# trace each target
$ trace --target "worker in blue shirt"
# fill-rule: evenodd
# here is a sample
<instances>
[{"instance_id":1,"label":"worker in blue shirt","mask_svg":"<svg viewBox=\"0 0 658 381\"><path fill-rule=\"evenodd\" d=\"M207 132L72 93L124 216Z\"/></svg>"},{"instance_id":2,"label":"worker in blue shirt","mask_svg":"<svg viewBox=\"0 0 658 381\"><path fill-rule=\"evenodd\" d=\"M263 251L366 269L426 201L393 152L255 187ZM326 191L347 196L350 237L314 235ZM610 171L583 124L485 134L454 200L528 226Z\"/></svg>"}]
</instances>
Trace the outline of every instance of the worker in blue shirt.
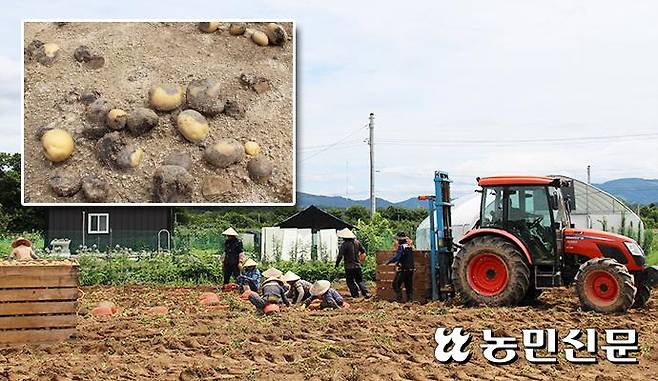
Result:
<instances>
[{"instance_id":1,"label":"worker in blue shirt","mask_svg":"<svg viewBox=\"0 0 658 381\"><path fill-rule=\"evenodd\" d=\"M242 272L237 278L237 282L240 287L241 285L242 291L252 290L251 291L257 292L260 286L261 274L257 267L257 262L251 259L249 259L244 263Z\"/></svg>"},{"instance_id":2,"label":"worker in blue shirt","mask_svg":"<svg viewBox=\"0 0 658 381\"><path fill-rule=\"evenodd\" d=\"M330 282L326 280L318 280L311 286L310 291L311 296L303 304L308 307L315 303L313 302L319 299L319 309L336 309L344 307L344 301L342 297L335 289L331 288Z\"/></svg>"},{"instance_id":3,"label":"worker in blue shirt","mask_svg":"<svg viewBox=\"0 0 658 381\"><path fill-rule=\"evenodd\" d=\"M402 303L402 285L404 285L408 302L413 302L413 274L415 270L415 266L413 252L413 247L409 244L410 240L404 232L398 232L394 238L397 240L398 246L395 256L388 261L387 264L396 264L396 273L393 282L393 288L395 292L397 301Z\"/></svg>"}]
</instances>

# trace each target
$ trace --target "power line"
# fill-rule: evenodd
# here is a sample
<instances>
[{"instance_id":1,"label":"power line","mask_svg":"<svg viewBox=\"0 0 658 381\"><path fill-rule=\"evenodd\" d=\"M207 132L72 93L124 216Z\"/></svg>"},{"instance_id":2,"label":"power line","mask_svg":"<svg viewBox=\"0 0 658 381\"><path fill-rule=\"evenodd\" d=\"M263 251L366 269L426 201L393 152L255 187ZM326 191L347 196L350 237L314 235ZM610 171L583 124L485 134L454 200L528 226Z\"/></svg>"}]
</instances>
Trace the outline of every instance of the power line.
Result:
<instances>
[{"instance_id":1,"label":"power line","mask_svg":"<svg viewBox=\"0 0 658 381\"><path fill-rule=\"evenodd\" d=\"M303 158L302 162L304 162L311 159L312 158L317 156L323 152L324 152L345 141L357 133L366 128L368 128L368 123L360 128L358 128L354 130L339 140L326 146L325 148L321 149L313 154L304 158Z\"/></svg>"},{"instance_id":2,"label":"power line","mask_svg":"<svg viewBox=\"0 0 658 381\"><path fill-rule=\"evenodd\" d=\"M498 141L491 139L448 139L434 140L394 139L383 139L377 140L379 144L417 145L435 146L458 145L464 144L475 145L487 145L494 146L516 144L532 144L537 143L541 144L552 143L584 143L603 142L624 140L627 141L653 139L658 139L658 133L643 133L641 134L632 134L599 136L587 136L564 138L519 139L506 139L503 141Z\"/></svg>"}]
</instances>

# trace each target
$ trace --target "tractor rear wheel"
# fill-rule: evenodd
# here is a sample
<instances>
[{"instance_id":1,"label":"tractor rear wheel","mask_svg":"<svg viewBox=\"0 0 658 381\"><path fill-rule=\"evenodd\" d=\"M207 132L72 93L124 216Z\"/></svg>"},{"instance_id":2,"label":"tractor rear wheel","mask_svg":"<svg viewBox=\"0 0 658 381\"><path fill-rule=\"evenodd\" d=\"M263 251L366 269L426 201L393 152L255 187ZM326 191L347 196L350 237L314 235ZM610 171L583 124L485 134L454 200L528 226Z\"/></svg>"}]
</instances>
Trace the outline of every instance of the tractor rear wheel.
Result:
<instances>
[{"instance_id":1,"label":"tractor rear wheel","mask_svg":"<svg viewBox=\"0 0 658 381\"><path fill-rule=\"evenodd\" d=\"M624 312L633 305L636 291L632 276L625 266L610 258L595 258L589 260L580 266L579 270L576 276L576 291L583 309L606 313Z\"/></svg>"},{"instance_id":2,"label":"tractor rear wheel","mask_svg":"<svg viewBox=\"0 0 658 381\"><path fill-rule=\"evenodd\" d=\"M475 305L482 304L494 306L505 306L518 304L527 293L530 283L530 271L520 251L511 243L505 239L493 236L475 237L465 244L455 256L452 267L452 278L455 289L461 296L463 302L467 305Z\"/></svg>"}]
</instances>

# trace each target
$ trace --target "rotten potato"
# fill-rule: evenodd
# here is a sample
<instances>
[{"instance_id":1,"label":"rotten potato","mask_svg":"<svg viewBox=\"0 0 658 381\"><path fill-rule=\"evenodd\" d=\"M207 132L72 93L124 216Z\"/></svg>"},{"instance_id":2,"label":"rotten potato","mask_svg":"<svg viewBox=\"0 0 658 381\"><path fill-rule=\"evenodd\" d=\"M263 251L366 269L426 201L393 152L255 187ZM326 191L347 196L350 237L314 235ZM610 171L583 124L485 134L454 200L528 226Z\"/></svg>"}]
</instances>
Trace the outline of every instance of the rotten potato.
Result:
<instances>
[{"instance_id":1,"label":"rotten potato","mask_svg":"<svg viewBox=\"0 0 658 381\"><path fill-rule=\"evenodd\" d=\"M148 93L150 106L159 111L170 111L180 107L184 100L184 94L183 89L180 85L174 84L163 84L152 86Z\"/></svg>"},{"instance_id":2,"label":"rotten potato","mask_svg":"<svg viewBox=\"0 0 658 381\"><path fill-rule=\"evenodd\" d=\"M201 80L194 80L188 85L186 94L187 102L187 106L208 116L214 116L224 111L224 106L225 102L220 95L221 88L219 82L211 79L205 79Z\"/></svg>"},{"instance_id":3,"label":"rotten potato","mask_svg":"<svg viewBox=\"0 0 658 381\"><path fill-rule=\"evenodd\" d=\"M177 125L180 132L188 141L198 143L204 140L208 136L209 130L209 124L203 115L194 110L184 110L177 115Z\"/></svg>"},{"instance_id":4,"label":"rotten potato","mask_svg":"<svg viewBox=\"0 0 658 381\"><path fill-rule=\"evenodd\" d=\"M237 36L242 35L246 32L246 27L244 23L231 23L229 27L229 33L232 35Z\"/></svg>"},{"instance_id":5,"label":"rotten potato","mask_svg":"<svg viewBox=\"0 0 658 381\"><path fill-rule=\"evenodd\" d=\"M83 195L86 201L93 202L102 202L106 200L109 192L109 183L103 178L99 176L95 175L85 176L82 180L82 189Z\"/></svg>"},{"instance_id":6,"label":"rotten potato","mask_svg":"<svg viewBox=\"0 0 658 381\"><path fill-rule=\"evenodd\" d=\"M218 30L220 26L220 22L200 22L198 25L199 30L205 33L210 33L214 32Z\"/></svg>"},{"instance_id":7,"label":"rotten potato","mask_svg":"<svg viewBox=\"0 0 658 381\"><path fill-rule=\"evenodd\" d=\"M269 44L272 45L282 46L287 40L287 34L285 30L281 25L274 23L269 23L266 28L264 33L267 35Z\"/></svg>"},{"instance_id":8,"label":"rotten potato","mask_svg":"<svg viewBox=\"0 0 658 381\"><path fill-rule=\"evenodd\" d=\"M46 158L54 162L61 162L69 158L73 152L74 144L73 138L69 132L63 129L55 128L47 131L43 134L41 140Z\"/></svg>"},{"instance_id":9,"label":"rotten potato","mask_svg":"<svg viewBox=\"0 0 658 381\"><path fill-rule=\"evenodd\" d=\"M129 131L134 135L138 136L148 132L158 125L159 121L159 117L153 110L146 108L139 108L134 110L127 115L126 121L126 125Z\"/></svg>"},{"instance_id":10,"label":"rotten potato","mask_svg":"<svg viewBox=\"0 0 658 381\"><path fill-rule=\"evenodd\" d=\"M105 123L107 118L108 113L114 108L113 104L105 98L98 98L89 105L87 112L87 116L88 120L98 123Z\"/></svg>"},{"instance_id":11,"label":"rotten potato","mask_svg":"<svg viewBox=\"0 0 658 381\"><path fill-rule=\"evenodd\" d=\"M236 140L231 138L221 140L217 143L206 148L204 152L204 159L213 166L220 168L224 168L243 159L245 153L243 145Z\"/></svg>"},{"instance_id":12,"label":"rotten potato","mask_svg":"<svg viewBox=\"0 0 658 381\"><path fill-rule=\"evenodd\" d=\"M125 169L136 168L140 163L142 159L143 155L143 150L135 145L130 144L125 147L118 152L116 158L116 165L121 168Z\"/></svg>"},{"instance_id":13,"label":"rotten potato","mask_svg":"<svg viewBox=\"0 0 658 381\"><path fill-rule=\"evenodd\" d=\"M124 110L118 109L112 109L107 113L106 120L106 125L112 130L122 130L126 125L127 118L127 114Z\"/></svg>"}]
</instances>

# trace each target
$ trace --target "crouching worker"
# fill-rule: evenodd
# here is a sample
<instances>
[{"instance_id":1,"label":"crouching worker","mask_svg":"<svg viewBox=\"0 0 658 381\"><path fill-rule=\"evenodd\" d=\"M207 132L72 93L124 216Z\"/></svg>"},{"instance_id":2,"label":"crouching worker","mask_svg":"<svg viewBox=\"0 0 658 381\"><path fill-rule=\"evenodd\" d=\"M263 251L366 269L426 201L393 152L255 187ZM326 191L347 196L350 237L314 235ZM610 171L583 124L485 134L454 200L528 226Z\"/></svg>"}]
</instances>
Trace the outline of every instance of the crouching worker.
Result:
<instances>
[{"instance_id":1,"label":"crouching worker","mask_svg":"<svg viewBox=\"0 0 658 381\"><path fill-rule=\"evenodd\" d=\"M306 300L311 297L310 290L312 286L310 282L303 280L297 275L289 270L283 277L283 279L289 286L289 290L287 296L293 304L301 304Z\"/></svg>"},{"instance_id":2,"label":"crouching worker","mask_svg":"<svg viewBox=\"0 0 658 381\"><path fill-rule=\"evenodd\" d=\"M311 286L310 291L311 296L304 303L305 306L310 309L337 309L342 307L346 304L340 294L335 289L331 288L330 282L326 280L318 280Z\"/></svg>"},{"instance_id":3,"label":"crouching worker","mask_svg":"<svg viewBox=\"0 0 658 381\"><path fill-rule=\"evenodd\" d=\"M410 244L410 240L404 232L400 232L394 237L397 240L398 246L395 256L388 261L387 264L396 264L396 271L393 283L393 288L396 294L396 299L398 302L402 302L402 285L404 285L408 302L413 302L413 274L415 270L415 266L412 246Z\"/></svg>"},{"instance_id":4,"label":"crouching worker","mask_svg":"<svg viewBox=\"0 0 658 381\"><path fill-rule=\"evenodd\" d=\"M259 312L264 313L274 312L278 311L280 305L290 306L290 303L286 296L286 292L283 286L284 282L279 278L271 277L266 279L262 286L261 293L261 297L255 293L250 295L248 300L254 305Z\"/></svg>"},{"instance_id":5,"label":"crouching worker","mask_svg":"<svg viewBox=\"0 0 658 381\"><path fill-rule=\"evenodd\" d=\"M11 243L11 247L12 245L11 259L22 261L26 261L37 258L32 247L32 242L24 237L19 237Z\"/></svg>"},{"instance_id":6,"label":"crouching worker","mask_svg":"<svg viewBox=\"0 0 658 381\"><path fill-rule=\"evenodd\" d=\"M251 259L249 259L244 263L242 273L237 277L237 282L243 292L249 290L256 292L258 291L260 285L261 275L260 271L257 268L257 262Z\"/></svg>"}]
</instances>

